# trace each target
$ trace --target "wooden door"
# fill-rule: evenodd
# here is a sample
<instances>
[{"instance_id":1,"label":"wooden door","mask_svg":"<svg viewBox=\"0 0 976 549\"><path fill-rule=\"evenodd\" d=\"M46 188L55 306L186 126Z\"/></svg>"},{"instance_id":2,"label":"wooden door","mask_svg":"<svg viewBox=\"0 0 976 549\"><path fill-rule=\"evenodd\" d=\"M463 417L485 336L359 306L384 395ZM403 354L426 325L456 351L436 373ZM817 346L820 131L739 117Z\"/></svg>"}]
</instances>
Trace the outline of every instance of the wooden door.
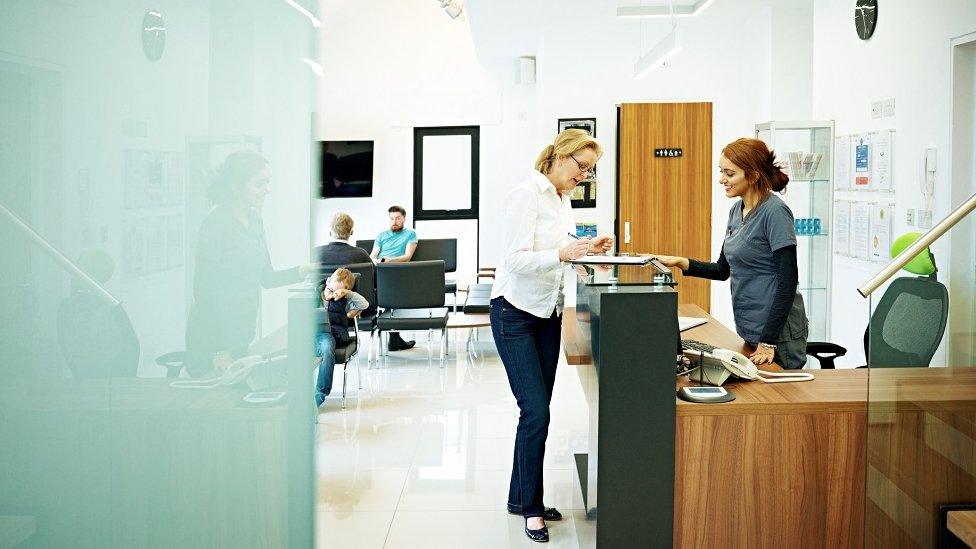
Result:
<instances>
[{"instance_id":1,"label":"wooden door","mask_svg":"<svg viewBox=\"0 0 976 549\"><path fill-rule=\"evenodd\" d=\"M617 233L618 251L629 253L658 253L712 261L710 244L711 216L712 114L712 103L641 103L618 105ZM679 303L692 303L710 311L710 286L707 280L682 276L680 270L675 269L675 278L678 283Z\"/></svg>"}]
</instances>

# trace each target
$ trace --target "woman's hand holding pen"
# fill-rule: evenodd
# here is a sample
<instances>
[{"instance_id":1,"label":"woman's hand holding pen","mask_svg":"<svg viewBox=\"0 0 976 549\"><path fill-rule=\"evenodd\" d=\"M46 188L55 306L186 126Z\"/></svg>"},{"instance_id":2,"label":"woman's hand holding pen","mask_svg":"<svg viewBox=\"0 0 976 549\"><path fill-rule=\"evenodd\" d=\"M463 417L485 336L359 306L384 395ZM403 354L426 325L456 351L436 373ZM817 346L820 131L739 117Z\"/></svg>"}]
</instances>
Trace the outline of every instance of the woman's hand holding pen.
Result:
<instances>
[{"instance_id":1,"label":"woman's hand holding pen","mask_svg":"<svg viewBox=\"0 0 976 549\"><path fill-rule=\"evenodd\" d=\"M586 255L590 249L592 240L588 239L573 240L573 241L559 249L559 259L563 262L578 259Z\"/></svg>"},{"instance_id":2,"label":"woman's hand holding pen","mask_svg":"<svg viewBox=\"0 0 976 549\"><path fill-rule=\"evenodd\" d=\"M590 247L589 251L592 253L601 254L607 253L612 248L613 242L613 236L600 236L589 241Z\"/></svg>"}]
</instances>

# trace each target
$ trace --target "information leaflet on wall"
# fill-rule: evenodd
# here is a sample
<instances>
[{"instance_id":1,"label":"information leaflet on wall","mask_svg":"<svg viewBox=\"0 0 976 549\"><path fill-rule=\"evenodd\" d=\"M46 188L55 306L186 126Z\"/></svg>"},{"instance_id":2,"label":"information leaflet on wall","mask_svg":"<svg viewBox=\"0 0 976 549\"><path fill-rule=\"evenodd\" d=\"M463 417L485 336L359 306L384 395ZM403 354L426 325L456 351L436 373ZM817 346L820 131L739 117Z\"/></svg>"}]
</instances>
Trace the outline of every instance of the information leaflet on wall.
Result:
<instances>
[{"instance_id":1,"label":"information leaflet on wall","mask_svg":"<svg viewBox=\"0 0 976 549\"><path fill-rule=\"evenodd\" d=\"M864 259L868 259L870 252L870 234L871 208L870 204L862 202L853 202L851 209L850 255L857 258Z\"/></svg>"},{"instance_id":2,"label":"information leaflet on wall","mask_svg":"<svg viewBox=\"0 0 976 549\"><path fill-rule=\"evenodd\" d=\"M851 213L851 203L848 201L836 201L834 204L834 225L833 229L834 235L834 253L847 256L850 255Z\"/></svg>"},{"instance_id":3,"label":"information leaflet on wall","mask_svg":"<svg viewBox=\"0 0 976 549\"><path fill-rule=\"evenodd\" d=\"M836 189L847 189L851 188L851 175L850 171L851 149L851 136L842 136L835 138L834 156L834 183Z\"/></svg>"},{"instance_id":4,"label":"information leaflet on wall","mask_svg":"<svg viewBox=\"0 0 976 549\"><path fill-rule=\"evenodd\" d=\"M861 134L853 138L852 143L854 154L854 162L853 183L852 188L859 189L867 189L871 188L871 138L870 134Z\"/></svg>"},{"instance_id":5,"label":"information leaflet on wall","mask_svg":"<svg viewBox=\"0 0 976 549\"><path fill-rule=\"evenodd\" d=\"M890 253L892 226L892 220L894 208L893 204L873 204L871 208L870 245L871 243L870 256L871 260L884 261L890 259Z\"/></svg>"},{"instance_id":6,"label":"information leaflet on wall","mask_svg":"<svg viewBox=\"0 0 976 549\"><path fill-rule=\"evenodd\" d=\"M875 190L888 191L892 190L892 172L891 168L892 158L892 144L893 138L891 130L883 130L872 135L871 150L872 155L871 162L871 188Z\"/></svg>"}]
</instances>

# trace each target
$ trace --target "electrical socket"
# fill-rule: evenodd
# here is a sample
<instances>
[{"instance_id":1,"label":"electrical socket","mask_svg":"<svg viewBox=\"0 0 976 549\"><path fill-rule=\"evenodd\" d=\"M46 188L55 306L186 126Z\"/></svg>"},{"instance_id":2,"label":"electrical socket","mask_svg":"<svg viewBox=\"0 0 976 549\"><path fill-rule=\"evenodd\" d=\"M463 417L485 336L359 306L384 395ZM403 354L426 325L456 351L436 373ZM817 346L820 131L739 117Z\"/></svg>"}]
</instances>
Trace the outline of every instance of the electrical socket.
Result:
<instances>
[{"instance_id":1,"label":"electrical socket","mask_svg":"<svg viewBox=\"0 0 976 549\"><path fill-rule=\"evenodd\" d=\"M893 117L895 114L895 98L890 98L883 101L883 117Z\"/></svg>"},{"instance_id":2,"label":"electrical socket","mask_svg":"<svg viewBox=\"0 0 976 549\"><path fill-rule=\"evenodd\" d=\"M932 226L932 210L919 210L919 214L918 218L919 224L919 228L929 230Z\"/></svg>"},{"instance_id":3,"label":"electrical socket","mask_svg":"<svg viewBox=\"0 0 976 549\"><path fill-rule=\"evenodd\" d=\"M912 208L908 208L906 215L906 223L910 226L915 226L916 222L916 210Z\"/></svg>"},{"instance_id":4,"label":"electrical socket","mask_svg":"<svg viewBox=\"0 0 976 549\"><path fill-rule=\"evenodd\" d=\"M878 119L882 118L883 108L883 101L876 101L871 103L871 113L872 119Z\"/></svg>"}]
</instances>

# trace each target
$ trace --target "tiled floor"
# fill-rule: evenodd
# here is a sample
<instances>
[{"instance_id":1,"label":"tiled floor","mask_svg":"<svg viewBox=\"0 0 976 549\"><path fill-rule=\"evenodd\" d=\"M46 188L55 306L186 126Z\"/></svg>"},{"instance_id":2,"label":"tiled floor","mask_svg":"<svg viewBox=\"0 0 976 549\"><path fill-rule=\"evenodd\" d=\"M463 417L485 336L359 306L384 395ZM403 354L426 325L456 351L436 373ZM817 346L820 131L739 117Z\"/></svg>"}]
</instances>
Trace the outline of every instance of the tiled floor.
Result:
<instances>
[{"instance_id":1,"label":"tiled floor","mask_svg":"<svg viewBox=\"0 0 976 549\"><path fill-rule=\"evenodd\" d=\"M524 536L522 518L507 514L505 507L518 411L487 329L481 329L481 341L475 343L479 358L472 358L463 349L464 331L443 367L437 357L429 362L424 340L414 350L392 353L368 370L365 357L361 360L363 389L358 391L356 371L349 369L347 409L340 408L341 372L337 372L334 392L319 415L316 446L317 498L317 545L325 548L477 548L538 547ZM546 547L571 548L594 546L595 529L585 517L572 454L587 451L587 410L575 368L561 363L557 374L545 466L545 504L561 509L565 520L550 523L551 542Z\"/></svg>"}]
</instances>

